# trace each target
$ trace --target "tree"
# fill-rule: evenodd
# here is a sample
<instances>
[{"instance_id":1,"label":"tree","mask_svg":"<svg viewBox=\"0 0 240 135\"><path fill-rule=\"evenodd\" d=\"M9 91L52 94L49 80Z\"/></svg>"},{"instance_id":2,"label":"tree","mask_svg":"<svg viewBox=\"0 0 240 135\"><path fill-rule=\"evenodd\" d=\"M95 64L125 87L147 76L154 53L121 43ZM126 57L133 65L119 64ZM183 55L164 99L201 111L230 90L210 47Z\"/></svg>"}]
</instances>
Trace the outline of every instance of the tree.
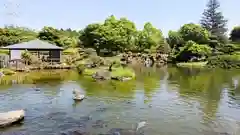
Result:
<instances>
[{"instance_id":1,"label":"tree","mask_svg":"<svg viewBox=\"0 0 240 135\"><path fill-rule=\"evenodd\" d=\"M207 5L207 9L204 10L202 19L200 21L201 24L203 28L204 28L211 32L212 35L216 35L217 37L222 38L226 35L225 34L227 31L226 24L227 26L227 21L224 17L222 13L222 12L219 11L220 5L219 1L217 0L209 0L208 4Z\"/></svg>"},{"instance_id":2,"label":"tree","mask_svg":"<svg viewBox=\"0 0 240 135\"><path fill-rule=\"evenodd\" d=\"M152 26L152 24L148 22L144 25L144 29L143 30L138 32L137 47L138 45L139 50L147 49L156 48L160 45L164 46L163 45L165 44L165 40L161 31L161 30L158 29Z\"/></svg>"},{"instance_id":3,"label":"tree","mask_svg":"<svg viewBox=\"0 0 240 135\"><path fill-rule=\"evenodd\" d=\"M30 29L23 27L19 27L7 26L3 28L0 28L0 44L1 46L5 46L15 44L22 42L24 42L32 40L36 38L37 33L34 31Z\"/></svg>"},{"instance_id":4,"label":"tree","mask_svg":"<svg viewBox=\"0 0 240 135\"><path fill-rule=\"evenodd\" d=\"M230 34L230 39L234 42L240 42L240 26L236 26L238 27L234 27Z\"/></svg>"},{"instance_id":5,"label":"tree","mask_svg":"<svg viewBox=\"0 0 240 135\"><path fill-rule=\"evenodd\" d=\"M209 32L204 28L199 25L191 23L183 25L180 29L179 32L184 41L186 42L191 40L197 43L198 44L204 44L208 43L209 37Z\"/></svg>"},{"instance_id":6,"label":"tree","mask_svg":"<svg viewBox=\"0 0 240 135\"><path fill-rule=\"evenodd\" d=\"M38 38L42 40L45 40L53 44L55 44L59 46L67 48L69 47L73 47L77 46L79 42L78 37L79 37L79 33L70 29L65 30L61 29L59 30L55 28L51 27L49 27L45 26L38 34Z\"/></svg>"},{"instance_id":7,"label":"tree","mask_svg":"<svg viewBox=\"0 0 240 135\"><path fill-rule=\"evenodd\" d=\"M90 47L95 48L98 54L101 49L105 49L109 52L116 51L122 51L127 48L131 48L135 41L136 27L134 23L124 18L116 19L113 15L106 18L106 19L103 24L91 24L86 27L83 31L81 37L80 35L80 39L84 47Z\"/></svg>"},{"instance_id":8,"label":"tree","mask_svg":"<svg viewBox=\"0 0 240 135\"><path fill-rule=\"evenodd\" d=\"M177 61L182 61L186 62L190 60L194 60L192 59L195 58L198 60L204 58L205 58L211 54L211 47L210 47L207 45L200 45L195 42L190 40L191 41L187 41L185 46L180 50L176 57Z\"/></svg>"},{"instance_id":9,"label":"tree","mask_svg":"<svg viewBox=\"0 0 240 135\"><path fill-rule=\"evenodd\" d=\"M179 32L173 31L169 31L168 34L167 42L170 46L172 48L179 47L183 46L184 41Z\"/></svg>"}]
</instances>

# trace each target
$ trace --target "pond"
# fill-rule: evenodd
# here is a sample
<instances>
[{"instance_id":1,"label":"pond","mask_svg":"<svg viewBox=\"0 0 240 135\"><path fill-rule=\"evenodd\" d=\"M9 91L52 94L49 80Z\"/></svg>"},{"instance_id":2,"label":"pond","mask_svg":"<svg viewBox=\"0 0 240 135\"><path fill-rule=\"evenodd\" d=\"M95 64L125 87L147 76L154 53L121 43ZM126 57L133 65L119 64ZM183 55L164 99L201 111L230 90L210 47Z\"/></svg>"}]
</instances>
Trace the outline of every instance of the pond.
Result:
<instances>
[{"instance_id":1,"label":"pond","mask_svg":"<svg viewBox=\"0 0 240 135\"><path fill-rule=\"evenodd\" d=\"M184 69L171 67L165 68L150 68L137 66L133 67L136 72L136 80L125 82L108 81L102 82L95 81L90 78L80 76L74 71L49 71L30 73L30 75L21 74L8 80L16 80L11 83L7 83L1 80L0 91L0 112L21 109L25 109L26 116L23 122L8 128L0 129L0 133L5 135L10 134L39 135L49 135L65 133L75 129L79 130L84 134L98 135L105 134L110 130L115 128L128 129L135 129L137 123L143 121L147 122L146 126L139 130L138 134L153 135L239 135L240 133L240 72L237 70L223 70L217 69L213 70L193 69ZM87 98L81 102L74 102L72 98L72 89L79 89ZM130 135L130 133L122 133L121 135ZM40 89L34 91L34 86ZM114 134L119 135L119 133Z\"/></svg>"}]
</instances>

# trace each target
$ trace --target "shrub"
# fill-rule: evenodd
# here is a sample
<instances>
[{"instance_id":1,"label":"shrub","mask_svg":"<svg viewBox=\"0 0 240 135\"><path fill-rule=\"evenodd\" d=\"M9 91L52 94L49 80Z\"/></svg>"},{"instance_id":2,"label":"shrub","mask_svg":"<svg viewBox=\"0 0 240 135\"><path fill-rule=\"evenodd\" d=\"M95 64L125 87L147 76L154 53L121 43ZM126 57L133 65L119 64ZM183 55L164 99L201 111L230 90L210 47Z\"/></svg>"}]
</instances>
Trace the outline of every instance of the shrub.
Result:
<instances>
[{"instance_id":1,"label":"shrub","mask_svg":"<svg viewBox=\"0 0 240 135\"><path fill-rule=\"evenodd\" d=\"M95 50L91 48L88 48L84 51L87 56L96 55L97 55Z\"/></svg>"},{"instance_id":2,"label":"shrub","mask_svg":"<svg viewBox=\"0 0 240 135\"><path fill-rule=\"evenodd\" d=\"M82 74L85 68L86 67L82 64L78 64L76 67L79 74Z\"/></svg>"},{"instance_id":3,"label":"shrub","mask_svg":"<svg viewBox=\"0 0 240 135\"><path fill-rule=\"evenodd\" d=\"M89 60L90 60L91 64L98 66L104 65L104 59L98 56L91 56Z\"/></svg>"},{"instance_id":4,"label":"shrub","mask_svg":"<svg viewBox=\"0 0 240 135\"><path fill-rule=\"evenodd\" d=\"M26 62L30 62L31 64L31 60L32 54L28 51L26 50L21 53L21 58Z\"/></svg>"},{"instance_id":5,"label":"shrub","mask_svg":"<svg viewBox=\"0 0 240 135\"><path fill-rule=\"evenodd\" d=\"M225 45L224 45L218 50L227 54L232 54L236 49L235 45L233 44L227 44Z\"/></svg>"},{"instance_id":6,"label":"shrub","mask_svg":"<svg viewBox=\"0 0 240 135\"><path fill-rule=\"evenodd\" d=\"M232 68L240 68L240 55L218 55L220 56L215 56L208 58L208 62L207 65L212 68L217 67L229 69Z\"/></svg>"},{"instance_id":7,"label":"shrub","mask_svg":"<svg viewBox=\"0 0 240 135\"><path fill-rule=\"evenodd\" d=\"M63 52L64 55L75 55L73 54L78 53L78 48L67 48L69 49L65 49Z\"/></svg>"},{"instance_id":8,"label":"shrub","mask_svg":"<svg viewBox=\"0 0 240 135\"><path fill-rule=\"evenodd\" d=\"M185 46L180 49L180 51L176 56L177 61L185 61L185 62L190 60L195 57L197 59L201 59L205 57L208 57L211 53L211 48L209 46L205 45L200 45L196 43L193 41L188 41Z\"/></svg>"}]
</instances>

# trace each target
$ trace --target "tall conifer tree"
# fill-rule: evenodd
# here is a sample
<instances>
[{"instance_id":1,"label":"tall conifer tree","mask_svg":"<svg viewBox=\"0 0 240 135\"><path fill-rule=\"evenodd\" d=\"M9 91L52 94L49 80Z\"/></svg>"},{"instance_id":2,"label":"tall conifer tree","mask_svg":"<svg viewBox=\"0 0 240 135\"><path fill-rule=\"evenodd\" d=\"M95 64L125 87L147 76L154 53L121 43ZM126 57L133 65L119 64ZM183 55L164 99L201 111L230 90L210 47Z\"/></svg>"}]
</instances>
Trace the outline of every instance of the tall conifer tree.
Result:
<instances>
[{"instance_id":1,"label":"tall conifer tree","mask_svg":"<svg viewBox=\"0 0 240 135\"><path fill-rule=\"evenodd\" d=\"M203 27L210 31L212 35L219 37L219 38L225 36L225 35L227 31L227 21L224 17L221 11L219 11L220 5L219 1L217 0L209 0L209 2L207 4L207 8L204 10L202 18L200 22L202 26Z\"/></svg>"}]
</instances>

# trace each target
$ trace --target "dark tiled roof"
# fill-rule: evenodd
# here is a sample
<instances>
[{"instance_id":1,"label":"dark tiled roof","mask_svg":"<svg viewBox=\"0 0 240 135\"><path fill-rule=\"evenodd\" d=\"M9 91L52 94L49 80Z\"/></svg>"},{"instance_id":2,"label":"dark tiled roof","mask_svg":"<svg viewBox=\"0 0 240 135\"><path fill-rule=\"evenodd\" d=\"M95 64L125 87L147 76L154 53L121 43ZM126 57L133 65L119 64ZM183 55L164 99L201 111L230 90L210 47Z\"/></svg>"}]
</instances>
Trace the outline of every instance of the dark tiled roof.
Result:
<instances>
[{"instance_id":1,"label":"dark tiled roof","mask_svg":"<svg viewBox=\"0 0 240 135\"><path fill-rule=\"evenodd\" d=\"M48 42L36 39L37 40L33 40L26 42L16 44L7 46L5 47L1 47L4 49L56 49L61 50L64 48L48 43Z\"/></svg>"}]
</instances>

